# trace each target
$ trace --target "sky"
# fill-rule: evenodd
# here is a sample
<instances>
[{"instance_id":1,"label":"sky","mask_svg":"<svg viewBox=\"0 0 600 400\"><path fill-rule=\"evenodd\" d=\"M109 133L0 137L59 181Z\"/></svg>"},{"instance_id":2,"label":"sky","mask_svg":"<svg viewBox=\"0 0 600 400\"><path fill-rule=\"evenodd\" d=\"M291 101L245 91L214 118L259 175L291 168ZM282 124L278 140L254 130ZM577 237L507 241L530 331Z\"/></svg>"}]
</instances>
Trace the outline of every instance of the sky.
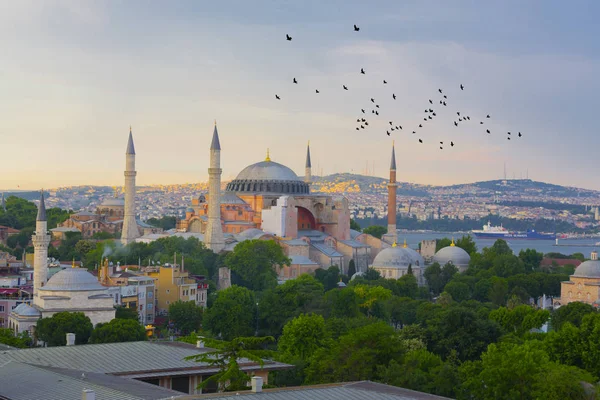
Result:
<instances>
[{"instance_id":1,"label":"sky","mask_svg":"<svg viewBox=\"0 0 600 400\"><path fill-rule=\"evenodd\" d=\"M599 190L597 150L600 146L596 118L600 80L600 27L594 17L600 14L600 2L551 0L372 0L263 0L177 1L0 0L0 147L3 151L0 189L32 189L79 185L122 185L129 125L136 141L137 185L205 182L214 120L219 124L223 180L233 179L245 166L263 160L268 147L272 158L303 176L306 144L310 139L313 175L351 172L387 177L392 140L396 146L398 181L426 184L452 184L502 178L505 162L508 176ZM369 119L368 129L355 131L363 107L369 114L371 96L380 104L380 119ZM432 98L438 116L413 136ZM472 116L473 122L454 127L455 111ZM439 108L438 87L448 96L448 107ZM386 135L390 120L404 128ZM524 133L521 139L506 140L507 131Z\"/></svg>"}]
</instances>

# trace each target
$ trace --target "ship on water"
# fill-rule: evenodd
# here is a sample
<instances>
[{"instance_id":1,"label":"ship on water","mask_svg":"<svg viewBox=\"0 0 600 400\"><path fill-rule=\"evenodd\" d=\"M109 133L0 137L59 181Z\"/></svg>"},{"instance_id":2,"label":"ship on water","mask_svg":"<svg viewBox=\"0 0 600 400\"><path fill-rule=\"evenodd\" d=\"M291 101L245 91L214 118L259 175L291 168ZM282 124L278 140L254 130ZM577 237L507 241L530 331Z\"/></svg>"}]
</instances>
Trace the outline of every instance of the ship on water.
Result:
<instances>
[{"instance_id":1,"label":"ship on water","mask_svg":"<svg viewBox=\"0 0 600 400\"><path fill-rule=\"evenodd\" d=\"M553 233L540 233L533 230L529 230L525 232L515 231L509 231L501 225L499 226L491 226L491 223L488 221L487 225L484 225L482 230L472 230L472 232L477 238L486 239L518 239L541 240L555 240L557 236Z\"/></svg>"}]
</instances>

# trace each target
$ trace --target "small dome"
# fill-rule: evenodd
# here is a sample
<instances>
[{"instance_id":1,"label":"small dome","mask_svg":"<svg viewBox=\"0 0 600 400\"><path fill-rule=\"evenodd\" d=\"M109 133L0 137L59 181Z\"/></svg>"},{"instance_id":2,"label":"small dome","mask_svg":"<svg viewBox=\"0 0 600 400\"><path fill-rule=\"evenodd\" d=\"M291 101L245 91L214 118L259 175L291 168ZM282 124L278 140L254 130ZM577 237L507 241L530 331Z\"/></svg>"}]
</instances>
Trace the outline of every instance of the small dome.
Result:
<instances>
[{"instance_id":1,"label":"small dome","mask_svg":"<svg viewBox=\"0 0 600 400\"><path fill-rule=\"evenodd\" d=\"M270 161L263 161L248 166L241 171L236 178L236 180L246 180L269 181L300 181L297 175L289 168L276 162Z\"/></svg>"},{"instance_id":2,"label":"small dome","mask_svg":"<svg viewBox=\"0 0 600 400\"><path fill-rule=\"evenodd\" d=\"M589 260L584 262L577 267L573 276L580 277L585 277L600 278L600 260Z\"/></svg>"},{"instance_id":3,"label":"small dome","mask_svg":"<svg viewBox=\"0 0 600 400\"><path fill-rule=\"evenodd\" d=\"M21 303L14 309L13 310L14 313L21 316L39 316L41 315L40 311L33 307L25 303Z\"/></svg>"},{"instance_id":4,"label":"small dome","mask_svg":"<svg viewBox=\"0 0 600 400\"><path fill-rule=\"evenodd\" d=\"M189 206L186 210L186 212L190 213L189 212L193 213L194 211L194 209L190 207Z\"/></svg>"},{"instance_id":5,"label":"small dome","mask_svg":"<svg viewBox=\"0 0 600 400\"><path fill-rule=\"evenodd\" d=\"M470 260L470 255L463 249L459 247L451 245L443 248L438 251L433 257L433 261L443 266L450 262L457 267L468 267Z\"/></svg>"},{"instance_id":6,"label":"small dome","mask_svg":"<svg viewBox=\"0 0 600 400\"><path fill-rule=\"evenodd\" d=\"M87 269L79 268L67 268L61 271L60 271L50 278L46 284L46 285L40 288L41 291L89 291L106 290L97 280Z\"/></svg>"},{"instance_id":7,"label":"small dome","mask_svg":"<svg viewBox=\"0 0 600 400\"><path fill-rule=\"evenodd\" d=\"M407 268L409 264L415 267L424 265L424 260L417 252L407 247L396 246L382 250L375 258L372 266L375 268L379 267L394 268Z\"/></svg>"}]
</instances>

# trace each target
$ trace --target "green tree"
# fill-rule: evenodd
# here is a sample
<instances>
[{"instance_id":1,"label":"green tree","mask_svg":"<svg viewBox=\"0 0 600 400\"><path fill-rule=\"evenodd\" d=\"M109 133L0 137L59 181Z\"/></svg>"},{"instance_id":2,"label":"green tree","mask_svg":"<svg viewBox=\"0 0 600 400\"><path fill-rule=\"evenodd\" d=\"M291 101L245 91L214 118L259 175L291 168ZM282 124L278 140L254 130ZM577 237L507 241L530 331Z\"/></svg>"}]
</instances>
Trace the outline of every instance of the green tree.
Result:
<instances>
[{"instance_id":1,"label":"green tree","mask_svg":"<svg viewBox=\"0 0 600 400\"><path fill-rule=\"evenodd\" d=\"M368 281L373 281L381 279L381 274L376 269L372 268L368 268L363 278Z\"/></svg>"},{"instance_id":2,"label":"green tree","mask_svg":"<svg viewBox=\"0 0 600 400\"><path fill-rule=\"evenodd\" d=\"M290 321L284 326L283 333L278 342L278 349L286 359L292 360L299 359L306 362L318 349L330 346L329 332L326 329L324 318L320 315L312 314L302 314Z\"/></svg>"},{"instance_id":3,"label":"green tree","mask_svg":"<svg viewBox=\"0 0 600 400\"><path fill-rule=\"evenodd\" d=\"M13 330L6 328L0 328L0 343L10 346L18 348L24 348L32 346L32 338L28 335L27 331L26 331L15 336Z\"/></svg>"},{"instance_id":4,"label":"green tree","mask_svg":"<svg viewBox=\"0 0 600 400\"><path fill-rule=\"evenodd\" d=\"M359 299L359 306L369 317L377 303L386 301L392 297L392 293L391 290L384 288L380 286L372 286L366 285L358 284L352 287L352 288L356 294Z\"/></svg>"},{"instance_id":5,"label":"green tree","mask_svg":"<svg viewBox=\"0 0 600 400\"><path fill-rule=\"evenodd\" d=\"M338 289L333 289L327 292L325 295L326 312L329 317L344 318L354 318L360 315L359 303L360 301L359 297L353 289L349 287L350 288Z\"/></svg>"},{"instance_id":6,"label":"green tree","mask_svg":"<svg viewBox=\"0 0 600 400\"><path fill-rule=\"evenodd\" d=\"M359 232L361 231L361 227L360 226L354 219L350 219L350 229L355 230Z\"/></svg>"},{"instance_id":7,"label":"green tree","mask_svg":"<svg viewBox=\"0 0 600 400\"><path fill-rule=\"evenodd\" d=\"M576 327L580 327L584 317L589 314L596 314L597 312L594 306L581 302L572 302L553 311L551 321L552 327L557 331L561 329L564 324L568 322Z\"/></svg>"},{"instance_id":8,"label":"green tree","mask_svg":"<svg viewBox=\"0 0 600 400\"><path fill-rule=\"evenodd\" d=\"M102 323L98 324L91 334L90 343L115 343L122 342L143 341L147 339L144 327L137 321L130 319L114 319L107 323Z\"/></svg>"},{"instance_id":9,"label":"green tree","mask_svg":"<svg viewBox=\"0 0 600 400\"><path fill-rule=\"evenodd\" d=\"M354 259L352 259L349 261L348 268L348 277L352 278L351 277L356 273L356 268L355 264Z\"/></svg>"},{"instance_id":10,"label":"green tree","mask_svg":"<svg viewBox=\"0 0 600 400\"><path fill-rule=\"evenodd\" d=\"M256 324L256 304L254 294L246 288L234 285L229 288L217 292L217 297L211 307L207 309L204 318L204 327L216 335L226 340L231 340L238 337L249 336L254 333Z\"/></svg>"},{"instance_id":11,"label":"green tree","mask_svg":"<svg viewBox=\"0 0 600 400\"><path fill-rule=\"evenodd\" d=\"M520 250L518 257L523 263L525 267L526 272L531 272L539 268L541 262L543 258L543 253L538 252L533 249Z\"/></svg>"},{"instance_id":12,"label":"green tree","mask_svg":"<svg viewBox=\"0 0 600 400\"><path fill-rule=\"evenodd\" d=\"M506 279L497 277L492 277L490 283L491 281L491 286L488 293L488 297L491 302L499 306L505 304L508 291L508 283Z\"/></svg>"},{"instance_id":13,"label":"green tree","mask_svg":"<svg viewBox=\"0 0 600 400\"><path fill-rule=\"evenodd\" d=\"M407 297L402 297L394 296L386 301L386 306L388 309L388 314L390 318L390 323L397 329L402 328L406 325L413 324L416 322L416 314L417 308L420 303L421 302Z\"/></svg>"},{"instance_id":14,"label":"green tree","mask_svg":"<svg viewBox=\"0 0 600 400\"><path fill-rule=\"evenodd\" d=\"M315 272L315 277L318 281L322 283L325 291L328 291L332 289L337 288L337 285L340 280L341 276L339 268L336 266L332 266L327 269L318 268Z\"/></svg>"},{"instance_id":15,"label":"green tree","mask_svg":"<svg viewBox=\"0 0 600 400\"><path fill-rule=\"evenodd\" d=\"M84 344L88 342L93 330L93 326L90 319L82 312L65 312L55 313L52 317L42 318L37 321L35 332L38 340L45 342L49 346L62 346L66 345L66 333L75 333L75 344Z\"/></svg>"},{"instance_id":16,"label":"green tree","mask_svg":"<svg viewBox=\"0 0 600 400\"><path fill-rule=\"evenodd\" d=\"M458 302L468 300L471 296L470 289L468 285L462 282L451 281L445 286L444 291L450 295L452 299Z\"/></svg>"},{"instance_id":17,"label":"green tree","mask_svg":"<svg viewBox=\"0 0 600 400\"><path fill-rule=\"evenodd\" d=\"M197 387L204 388L213 383L217 383L220 390L227 391L245 390L250 377L240 369L240 359L246 359L258 363L262 369L264 364L263 357L272 356L272 352L262 350L260 348L275 340L271 337L238 337L228 341L224 341L206 338L202 339L207 347L214 349L214 350L187 357L184 359L204 363L212 367L218 368L219 372L202 381Z\"/></svg>"},{"instance_id":18,"label":"green tree","mask_svg":"<svg viewBox=\"0 0 600 400\"><path fill-rule=\"evenodd\" d=\"M412 265L410 262L407 268L407 274L412 275L413 275Z\"/></svg>"},{"instance_id":19,"label":"green tree","mask_svg":"<svg viewBox=\"0 0 600 400\"><path fill-rule=\"evenodd\" d=\"M442 290L445 284L443 282L441 276L441 267L439 263L435 262L426 267L423 274L427 281L429 288L434 295L438 295Z\"/></svg>"},{"instance_id":20,"label":"green tree","mask_svg":"<svg viewBox=\"0 0 600 400\"><path fill-rule=\"evenodd\" d=\"M136 321L139 321L139 316L136 309L122 306L116 306L115 309L116 310L115 314L115 318L118 319L128 319Z\"/></svg>"},{"instance_id":21,"label":"green tree","mask_svg":"<svg viewBox=\"0 0 600 400\"><path fill-rule=\"evenodd\" d=\"M472 236L470 235L465 235L458 239L455 244L456 246L461 248L467 252L468 254L472 254L477 252L477 247L475 242Z\"/></svg>"},{"instance_id":22,"label":"green tree","mask_svg":"<svg viewBox=\"0 0 600 400\"><path fill-rule=\"evenodd\" d=\"M239 243L235 246L234 250L225 256L225 264L239 277L241 285L255 291L260 291L277 286L277 275L275 269L276 266L290 265L290 259L286 257L280 245L273 240L248 240Z\"/></svg>"},{"instance_id":23,"label":"green tree","mask_svg":"<svg viewBox=\"0 0 600 400\"><path fill-rule=\"evenodd\" d=\"M191 332L196 331L200 328L202 321L203 311L202 307L197 306L194 301L181 302L180 300L169 305L169 319L173 322L175 326L184 336Z\"/></svg>"},{"instance_id":24,"label":"green tree","mask_svg":"<svg viewBox=\"0 0 600 400\"><path fill-rule=\"evenodd\" d=\"M490 319L500 324L507 332L516 334L521 336L535 328L539 328L549 319L550 315L549 310L539 310L527 305L520 305L512 309L501 307L493 311L489 315Z\"/></svg>"},{"instance_id":25,"label":"green tree","mask_svg":"<svg viewBox=\"0 0 600 400\"><path fill-rule=\"evenodd\" d=\"M381 239L382 236L387 233L387 227L379 225L373 225L368 227L367 227L362 230L363 233L371 235L379 239Z\"/></svg>"},{"instance_id":26,"label":"green tree","mask_svg":"<svg viewBox=\"0 0 600 400\"><path fill-rule=\"evenodd\" d=\"M170 229L172 229L176 227L177 218L174 216L164 216L158 219L156 218L151 218L146 221L148 224L161 228L166 231Z\"/></svg>"},{"instance_id":27,"label":"green tree","mask_svg":"<svg viewBox=\"0 0 600 400\"><path fill-rule=\"evenodd\" d=\"M95 232L92 236L91 239L96 240L103 240L114 239L115 237L115 235L108 232L100 231L99 232Z\"/></svg>"}]
</instances>

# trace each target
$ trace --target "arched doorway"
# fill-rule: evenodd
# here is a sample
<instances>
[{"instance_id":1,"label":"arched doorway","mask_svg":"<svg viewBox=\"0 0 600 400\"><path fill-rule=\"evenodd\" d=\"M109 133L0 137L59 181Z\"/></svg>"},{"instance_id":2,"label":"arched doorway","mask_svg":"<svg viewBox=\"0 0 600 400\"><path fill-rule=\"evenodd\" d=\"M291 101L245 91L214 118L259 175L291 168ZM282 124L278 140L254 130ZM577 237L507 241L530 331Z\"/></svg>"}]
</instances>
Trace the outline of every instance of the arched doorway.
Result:
<instances>
[{"instance_id":1,"label":"arched doorway","mask_svg":"<svg viewBox=\"0 0 600 400\"><path fill-rule=\"evenodd\" d=\"M298 211L298 215L297 222L298 230L309 230L316 229L316 223L315 218L311 212L307 209L303 207L296 207Z\"/></svg>"}]
</instances>

